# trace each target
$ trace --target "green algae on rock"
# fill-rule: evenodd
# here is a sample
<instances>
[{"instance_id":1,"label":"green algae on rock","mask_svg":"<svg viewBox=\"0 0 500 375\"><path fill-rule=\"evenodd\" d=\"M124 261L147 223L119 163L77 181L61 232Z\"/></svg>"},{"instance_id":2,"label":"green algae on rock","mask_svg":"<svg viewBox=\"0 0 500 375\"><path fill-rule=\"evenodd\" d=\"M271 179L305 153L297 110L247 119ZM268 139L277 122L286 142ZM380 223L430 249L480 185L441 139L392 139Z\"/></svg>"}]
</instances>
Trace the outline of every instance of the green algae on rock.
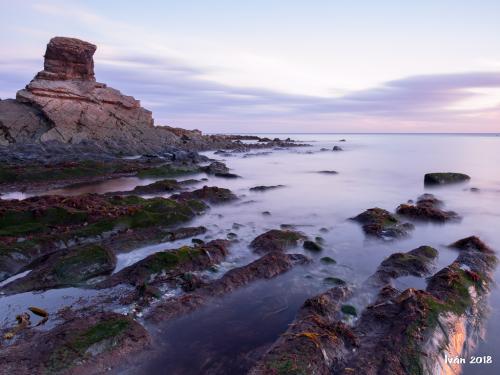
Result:
<instances>
[{"instance_id":1,"label":"green algae on rock","mask_svg":"<svg viewBox=\"0 0 500 375\"><path fill-rule=\"evenodd\" d=\"M4 280L19 271L37 258L59 249L68 248L86 243L100 243L112 236L117 236L131 230L143 230L149 228L168 228L187 222L207 208L203 202L194 200L178 201L162 198L145 199L137 196L122 197L118 196L108 197L94 194L73 197L53 196L32 197L22 201L0 201L0 280Z\"/></svg>"},{"instance_id":2,"label":"green algae on rock","mask_svg":"<svg viewBox=\"0 0 500 375\"><path fill-rule=\"evenodd\" d=\"M201 271L209 268L221 262L228 254L229 241L225 240L214 240L196 247L184 246L177 249L157 252L143 259L136 263L121 270L99 285L100 288L112 287L121 283L129 284L137 286L146 283L150 284L157 278L164 282L172 282L178 277L188 272Z\"/></svg>"},{"instance_id":3,"label":"green algae on rock","mask_svg":"<svg viewBox=\"0 0 500 375\"><path fill-rule=\"evenodd\" d=\"M110 274L113 270L116 263L116 256L108 250L98 245L87 245L80 248L76 248L53 253L49 255L42 260L34 262L27 267L32 270L29 274L21 278L19 278L4 286L1 290L6 293L19 293L31 291L84 285L87 280L100 276Z\"/></svg>"},{"instance_id":4,"label":"green algae on rock","mask_svg":"<svg viewBox=\"0 0 500 375\"><path fill-rule=\"evenodd\" d=\"M73 318L48 331L36 331L33 336L28 339L22 339L4 350L2 354L2 373L37 373L41 374L94 373L103 373L116 366L122 365L128 361L131 355L137 354L152 344L149 335L141 325L128 317L114 313L98 313L87 316ZM36 347L36 354L32 351Z\"/></svg>"},{"instance_id":5,"label":"green algae on rock","mask_svg":"<svg viewBox=\"0 0 500 375\"><path fill-rule=\"evenodd\" d=\"M271 230L258 236L250 243L250 247L257 253L263 253L275 251L284 251L287 249L297 246L299 241L306 239L306 236L299 232L294 231L290 230Z\"/></svg>"},{"instance_id":6,"label":"green algae on rock","mask_svg":"<svg viewBox=\"0 0 500 375\"><path fill-rule=\"evenodd\" d=\"M368 209L355 217L350 219L362 224L365 234L379 238L386 239L394 239L408 236L410 230L414 229L413 225L409 223L402 223L397 217L386 210L377 207L375 208Z\"/></svg>"}]
</instances>

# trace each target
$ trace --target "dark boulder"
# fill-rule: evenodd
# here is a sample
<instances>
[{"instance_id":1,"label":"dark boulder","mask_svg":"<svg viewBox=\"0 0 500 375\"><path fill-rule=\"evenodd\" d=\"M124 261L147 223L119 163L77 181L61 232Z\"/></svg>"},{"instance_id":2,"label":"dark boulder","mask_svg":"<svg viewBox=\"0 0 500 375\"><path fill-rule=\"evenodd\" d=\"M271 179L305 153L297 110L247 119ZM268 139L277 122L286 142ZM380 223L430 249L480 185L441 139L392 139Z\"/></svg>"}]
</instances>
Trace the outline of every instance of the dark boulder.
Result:
<instances>
[{"instance_id":1,"label":"dark boulder","mask_svg":"<svg viewBox=\"0 0 500 375\"><path fill-rule=\"evenodd\" d=\"M464 182L470 180L470 176L462 173L446 172L441 172L437 173L429 173L425 174L424 179L424 185L439 185L457 183Z\"/></svg>"}]
</instances>

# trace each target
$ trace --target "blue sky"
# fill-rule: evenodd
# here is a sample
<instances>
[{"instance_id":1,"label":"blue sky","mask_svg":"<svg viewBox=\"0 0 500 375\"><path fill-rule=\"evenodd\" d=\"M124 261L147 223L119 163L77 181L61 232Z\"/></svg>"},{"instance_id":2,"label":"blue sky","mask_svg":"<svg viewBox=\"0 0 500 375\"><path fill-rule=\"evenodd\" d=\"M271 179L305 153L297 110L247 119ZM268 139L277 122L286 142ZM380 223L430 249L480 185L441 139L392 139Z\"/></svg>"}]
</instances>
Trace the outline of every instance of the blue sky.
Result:
<instances>
[{"instance_id":1,"label":"blue sky","mask_svg":"<svg viewBox=\"0 0 500 375\"><path fill-rule=\"evenodd\" d=\"M0 1L0 98L13 97L42 67L42 58L47 41L55 35L77 37L99 45L95 60L97 79L141 100L144 106L153 111L155 123L199 129L210 132L299 132L303 131L326 132L500 132L500 1L494 1L337 1L166 1Z\"/></svg>"}]
</instances>

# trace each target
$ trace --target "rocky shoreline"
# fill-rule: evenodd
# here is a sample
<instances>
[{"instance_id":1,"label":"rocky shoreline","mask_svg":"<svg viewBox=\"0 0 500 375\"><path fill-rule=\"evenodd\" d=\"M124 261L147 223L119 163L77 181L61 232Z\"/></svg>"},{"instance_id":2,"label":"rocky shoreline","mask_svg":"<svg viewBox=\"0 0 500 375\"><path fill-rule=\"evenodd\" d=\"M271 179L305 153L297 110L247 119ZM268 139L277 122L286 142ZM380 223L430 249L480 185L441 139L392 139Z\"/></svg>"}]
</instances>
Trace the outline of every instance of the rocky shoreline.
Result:
<instances>
[{"instance_id":1,"label":"rocky shoreline","mask_svg":"<svg viewBox=\"0 0 500 375\"><path fill-rule=\"evenodd\" d=\"M0 101L0 193L23 192L31 196L24 199L0 199L0 299L22 294L69 288L97 293L91 303L79 308L66 306L50 313L34 305L0 328L0 374L24 373L95 374L120 371L127 366L140 372L143 358L162 354L156 345L164 325L212 305L252 285L318 264L326 268L335 266L337 260L323 254L325 242L321 236L302 233L296 225L284 225L256 233L251 241L241 240L236 232L244 225L233 222L233 231L213 239L206 227L191 223L219 206L235 207L248 202L244 194L279 194L287 189L287 184L250 185L243 194L224 187L208 185L207 178L244 179L222 162L197 153L204 150L216 150L215 155L252 157L260 154L306 145L287 139L274 139L243 135L204 135L197 131L154 126L151 114L138 101L94 80L93 44L69 38L53 38L47 47L44 68L14 100ZM275 342L260 349L257 355L244 361L248 374L428 374L454 372L459 368L443 361L444 355L455 356L472 349L484 321L479 312L485 310L497 261L496 252L474 235L449 244L457 259L435 273L439 250L423 243L410 251L395 251L382 261L374 273L358 286L333 275L325 278L320 293L305 300L296 313L295 319ZM448 224L460 222L461 215L444 208L445 203L432 194L424 194L416 200L400 204L392 212L375 206L345 221L360 228L369 239L386 243L411 237L417 225L428 223ZM51 194L52 189L116 179L130 176L146 184L135 183L132 189L73 195ZM469 176L453 173L426 174L424 183L443 185L468 180ZM134 262L117 267L121 255L151 244L159 247ZM427 285L422 288L397 288L397 280L406 277L420 278ZM247 256L242 263L222 267L237 246L244 247ZM369 291L372 297L360 310L354 305L356 297ZM338 171L321 170L323 178L336 178ZM328 233L327 222L318 232ZM176 248L166 247L168 242L176 242ZM331 152L344 150L336 145Z\"/></svg>"}]
</instances>

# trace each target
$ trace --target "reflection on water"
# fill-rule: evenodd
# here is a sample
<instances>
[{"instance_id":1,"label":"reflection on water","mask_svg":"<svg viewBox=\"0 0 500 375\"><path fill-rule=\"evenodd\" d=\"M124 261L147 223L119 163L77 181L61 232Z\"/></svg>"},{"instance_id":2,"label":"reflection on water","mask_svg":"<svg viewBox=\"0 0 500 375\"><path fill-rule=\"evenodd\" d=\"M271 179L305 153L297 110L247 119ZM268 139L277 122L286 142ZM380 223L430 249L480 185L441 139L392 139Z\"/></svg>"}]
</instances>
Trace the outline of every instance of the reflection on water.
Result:
<instances>
[{"instance_id":1,"label":"reflection on water","mask_svg":"<svg viewBox=\"0 0 500 375\"><path fill-rule=\"evenodd\" d=\"M231 188L246 204L213 206L208 213L195 219L190 225L204 225L209 229L203 239L226 237L229 232L237 233L239 242L231 248L230 258L221 266L220 275L227 269L245 264L256 258L246 246L254 237L268 229L279 228L281 224L302 225L297 228L311 237L322 236L325 249L319 254L307 254L315 260L310 266L299 268L291 273L240 291L211 307L171 323L162 334L161 347L165 359L151 365L169 369L171 374L210 373L222 373L218 365L230 366L232 374L240 373L237 362L250 360L284 330L305 298L329 287L323 279L330 276L341 278L354 285L359 285L374 272L379 263L391 253L408 251L422 245L430 245L439 250L438 267L442 267L454 260L457 254L445 245L469 235L478 235L493 248L500 249L499 221L500 209L500 138L491 136L431 135L272 135L282 138L289 137L310 142L313 146L307 149L274 150L272 154L244 158L242 153L225 159L226 164L243 178L226 179L210 176L207 185ZM442 225L418 224L410 237L396 242L367 240L357 224L347 219L372 206L393 210L401 203L429 192L444 200L447 207L463 216L462 222ZM476 352L500 360L500 295L496 288L491 295L493 310L487 325L486 340L479 345ZM60 195L126 190L152 182L131 177L107 181L97 184L57 190ZM423 174L434 171L455 171L469 174L473 179L469 183L430 189L423 186ZM118 256L118 267L122 268L160 249L176 247L184 241L147 247ZM426 287L423 280L402 278L396 287ZM247 190L255 185L281 185L285 188L260 193ZM499 366L481 366L481 374L499 374ZM337 265L325 265L318 260L328 255L337 261ZM335 144L343 146L343 152L320 151L321 147L331 149ZM464 366L464 374L475 374L478 367ZM357 304L362 305L371 298L368 292L366 296L360 295ZM338 174L315 173L323 170L336 170ZM225 160L212 152L207 152L208 157ZM480 192L471 192L470 187L478 187ZM342 138L348 139L345 143L336 142Z\"/></svg>"}]
</instances>

